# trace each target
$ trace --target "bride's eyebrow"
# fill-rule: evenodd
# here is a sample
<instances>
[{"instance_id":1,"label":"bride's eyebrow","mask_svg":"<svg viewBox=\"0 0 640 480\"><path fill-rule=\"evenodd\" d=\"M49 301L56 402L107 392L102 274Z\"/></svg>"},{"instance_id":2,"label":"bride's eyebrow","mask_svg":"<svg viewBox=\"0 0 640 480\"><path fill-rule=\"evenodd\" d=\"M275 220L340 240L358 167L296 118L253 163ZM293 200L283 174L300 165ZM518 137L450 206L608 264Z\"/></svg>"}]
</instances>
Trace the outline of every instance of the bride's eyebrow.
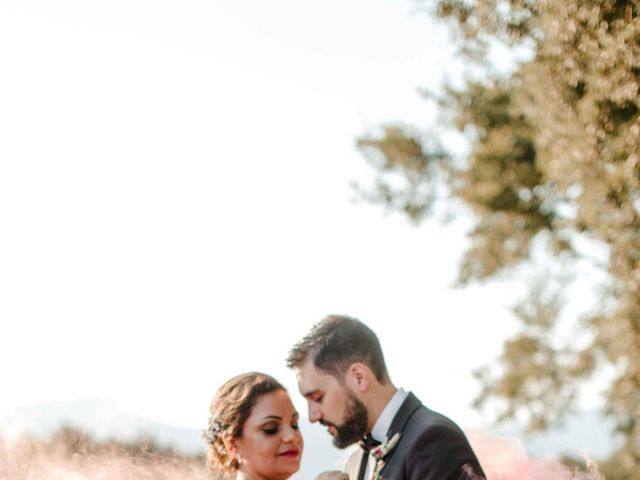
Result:
<instances>
[{"instance_id":1,"label":"bride's eyebrow","mask_svg":"<svg viewBox=\"0 0 640 480\"><path fill-rule=\"evenodd\" d=\"M273 415L270 415L263 417L262 421L274 419L275 420L282 420L282 418L281 416Z\"/></svg>"},{"instance_id":2,"label":"bride's eyebrow","mask_svg":"<svg viewBox=\"0 0 640 480\"><path fill-rule=\"evenodd\" d=\"M283 417L275 415L269 415L262 418L262 421L273 420L283 421ZM299 417L299 413L297 412L295 412L292 416L292 418L297 418Z\"/></svg>"}]
</instances>

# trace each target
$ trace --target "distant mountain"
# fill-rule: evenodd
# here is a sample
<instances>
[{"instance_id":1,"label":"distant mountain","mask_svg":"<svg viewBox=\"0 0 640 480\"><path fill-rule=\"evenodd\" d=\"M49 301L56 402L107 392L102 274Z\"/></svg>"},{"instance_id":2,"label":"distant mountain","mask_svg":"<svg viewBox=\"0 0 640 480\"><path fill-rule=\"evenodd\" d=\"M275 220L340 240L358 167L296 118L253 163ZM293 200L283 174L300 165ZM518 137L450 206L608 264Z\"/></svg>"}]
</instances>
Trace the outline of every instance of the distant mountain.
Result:
<instances>
[{"instance_id":1,"label":"distant mountain","mask_svg":"<svg viewBox=\"0 0 640 480\"><path fill-rule=\"evenodd\" d=\"M111 400L90 398L73 401L45 403L4 412L0 412L0 429L6 436L14 437L24 433L29 433L46 439L64 426L73 427L88 434L97 440L117 439L124 441L132 441L142 436L150 436L162 447L170 447L189 455L195 455L203 452L203 444L198 431L191 429L163 424L138 416L124 412Z\"/></svg>"},{"instance_id":2,"label":"distant mountain","mask_svg":"<svg viewBox=\"0 0 640 480\"><path fill-rule=\"evenodd\" d=\"M124 412L113 401L102 399L82 399L75 401L46 403L8 411L0 412L0 435L11 438L27 432L46 439L64 426L73 427L88 434L97 440L117 439L123 441L132 441L142 436L152 437L160 447L170 447L189 456L205 453L200 430L164 424ZM619 446L621 440L611 434L612 424L596 412L583 412L569 417L564 425L543 433L525 434L521 428L513 427L494 432L503 437L517 437L529 454L536 457L556 457L565 454L581 457L586 455L595 460L604 458ZM348 453L332 446L329 436L323 427L310 424L306 418L299 423L305 442L305 451L300 472L294 478L298 480L312 480L321 471L341 468L344 464Z\"/></svg>"},{"instance_id":3,"label":"distant mountain","mask_svg":"<svg viewBox=\"0 0 640 480\"><path fill-rule=\"evenodd\" d=\"M597 411L583 411L568 415L563 423L544 432L528 433L519 427L512 427L498 430L499 436L514 437L520 439L528 453L535 457L558 457L564 455L569 455L582 458L586 456L594 460L602 460L621 447L623 443L622 437L614 433L614 424L612 420L605 417Z\"/></svg>"}]
</instances>

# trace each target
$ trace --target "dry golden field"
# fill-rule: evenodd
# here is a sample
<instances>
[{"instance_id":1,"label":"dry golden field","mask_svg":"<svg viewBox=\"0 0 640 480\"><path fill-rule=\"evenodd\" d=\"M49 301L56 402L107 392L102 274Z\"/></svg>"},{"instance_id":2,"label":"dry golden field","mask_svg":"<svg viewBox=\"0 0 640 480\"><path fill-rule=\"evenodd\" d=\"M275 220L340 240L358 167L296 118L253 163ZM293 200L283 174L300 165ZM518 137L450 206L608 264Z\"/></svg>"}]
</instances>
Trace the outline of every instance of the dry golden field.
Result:
<instances>
[{"instance_id":1,"label":"dry golden field","mask_svg":"<svg viewBox=\"0 0 640 480\"><path fill-rule=\"evenodd\" d=\"M207 471L203 457L186 457L175 452L158 448L152 441L143 439L131 444L120 442L97 442L76 430L64 429L48 441L25 437L10 441L0 439L0 480L206 480L221 480L221 478ZM586 471L574 471L554 461L535 460L528 456L517 440L493 437L482 433L470 432L469 437L484 468L489 480L604 480L594 464ZM306 455L314 454L307 450Z\"/></svg>"}]
</instances>

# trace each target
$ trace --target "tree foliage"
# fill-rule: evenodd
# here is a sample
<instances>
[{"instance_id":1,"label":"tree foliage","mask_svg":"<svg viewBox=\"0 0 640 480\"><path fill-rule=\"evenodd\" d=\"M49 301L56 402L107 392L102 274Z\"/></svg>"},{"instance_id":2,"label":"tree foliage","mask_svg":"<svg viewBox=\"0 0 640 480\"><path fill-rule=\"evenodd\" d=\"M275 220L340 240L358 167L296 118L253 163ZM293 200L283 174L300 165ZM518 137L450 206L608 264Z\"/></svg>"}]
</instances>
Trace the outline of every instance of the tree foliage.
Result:
<instances>
[{"instance_id":1,"label":"tree foliage","mask_svg":"<svg viewBox=\"0 0 640 480\"><path fill-rule=\"evenodd\" d=\"M592 267L604 269L606 279L595 297L576 300L593 305L588 316L573 319L575 334L562 339L558 326L566 319L561 300L566 281L551 279L551 267L544 281L531 285L528 296L513 308L522 325L520 334L505 343L498 367L478 372L483 386L477 405L500 399L502 419L526 411L532 427L542 428L575 403L582 382L607 365L616 373L605 390L606 412L615 419L627 442L617 458L629 471L640 470L640 0L431 0L418 3L451 24L466 58L487 67L487 52L497 43L530 48L531 56L507 75L472 75L462 88L445 87L437 100L441 110L472 143L470 154L461 159L439 147L432 132L416 132L400 126L386 126L378 133L361 137L357 143L377 172L377 183L367 197L407 214L416 222L428 215L444 184L449 198L461 201L475 214L476 223L470 234L471 244L461 264L460 281L487 280L530 264L536 251L546 250L546 260L566 270L589 257L583 245L598 244L607 260Z\"/></svg>"}]
</instances>

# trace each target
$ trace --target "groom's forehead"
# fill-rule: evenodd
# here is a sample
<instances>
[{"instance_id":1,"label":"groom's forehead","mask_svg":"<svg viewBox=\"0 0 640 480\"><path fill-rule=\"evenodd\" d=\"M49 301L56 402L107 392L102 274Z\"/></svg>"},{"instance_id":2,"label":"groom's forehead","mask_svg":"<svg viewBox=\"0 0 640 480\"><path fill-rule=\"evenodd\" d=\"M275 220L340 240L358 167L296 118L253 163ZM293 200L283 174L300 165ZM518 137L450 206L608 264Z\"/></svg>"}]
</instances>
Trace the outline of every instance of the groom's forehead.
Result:
<instances>
[{"instance_id":1,"label":"groom's forehead","mask_svg":"<svg viewBox=\"0 0 640 480\"><path fill-rule=\"evenodd\" d=\"M299 389L302 395L308 396L320 390L324 390L332 386L337 383L334 377L330 374L316 368L312 361L309 360L304 362L296 368L296 375Z\"/></svg>"},{"instance_id":2,"label":"groom's forehead","mask_svg":"<svg viewBox=\"0 0 640 480\"><path fill-rule=\"evenodd\" d=\"M317 383L319 374L312 361L308 360L300 364L295 368L296 378L301 389L304 386L309 386Z\"/></svg>"}]
</instances>

